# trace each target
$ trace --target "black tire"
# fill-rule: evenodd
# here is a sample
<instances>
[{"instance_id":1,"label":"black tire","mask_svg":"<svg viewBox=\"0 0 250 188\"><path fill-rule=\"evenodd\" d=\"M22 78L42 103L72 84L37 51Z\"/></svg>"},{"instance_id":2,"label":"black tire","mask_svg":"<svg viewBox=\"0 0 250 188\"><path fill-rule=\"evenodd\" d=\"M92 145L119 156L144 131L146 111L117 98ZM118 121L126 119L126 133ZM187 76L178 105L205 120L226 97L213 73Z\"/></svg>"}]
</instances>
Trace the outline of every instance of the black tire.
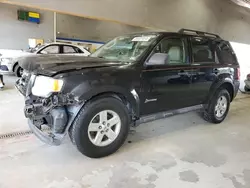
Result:
<instances>
[{"instance_id":1,"label":"black tire","mask_svg":"<svg viewBox=\"0 0 250 188\"><path fill-rule=\"evenodd\" d=\"M22 77L22 75L23 69L18 65L16 65L14 69L14 72L17 77Z\"/></svg>"},{"instance_id":2,"label":"black tire","mask_svg":"<svg viewBox=\"0 0 250 188\"><path fill-rule=\"evenodd\" d=\"M250 89L249 88L245 86L244 89L246 92L250 92Z\"/></svg>"},{"instance_id":3,"label":"black tire","mask_svg":"<svg viewBox=\"0 0 250 188\"><path fill-rule=\"evenodd\" d=\"M126 139L129 131L129 126L130 122L128 110L126 106L118 99L111 97L103 98L88 102L79 113L71 128L71 135L70 135L72 142L76 144L78 150L83 154L89 157L94 158L98 158L107 156L115 152L122 146ZM93 144L90 140L88 136L88 127L90 122L94 116L104 110L111 110L117 113L121 120L121 129L116 139L110 144L106 146L100 147Z\"/></svg>"},{"instance_id":4,"label":"black tire","mask_svg":"<svg viewBox=\"0 0 250 188\"><path fill-rule=\"evenodd\" d=\"M71 141L73 145L76 145L75 142L73 135L73 126L71 126L68 131L68 134Z\"/></svg>"},{"instance_id":5,"label":"black tire","mask_svg":"<svg viewBox=\"0 0 250 188\"><path fill-rule=\"evenodd\" d=\"M218 124L222 122L226 117L228 113L230 106L230 101L231 101L229 92L225 89L220 89L214 94L213 98L210 101L208 105L208 107L205 111L203 115L204 119L212 123ZM227 99L227 107L225 112L223 116L221 117L217 117L215 113L216 111L215 109L218 99L223 96Z\"/></svg>"}]
</instances>

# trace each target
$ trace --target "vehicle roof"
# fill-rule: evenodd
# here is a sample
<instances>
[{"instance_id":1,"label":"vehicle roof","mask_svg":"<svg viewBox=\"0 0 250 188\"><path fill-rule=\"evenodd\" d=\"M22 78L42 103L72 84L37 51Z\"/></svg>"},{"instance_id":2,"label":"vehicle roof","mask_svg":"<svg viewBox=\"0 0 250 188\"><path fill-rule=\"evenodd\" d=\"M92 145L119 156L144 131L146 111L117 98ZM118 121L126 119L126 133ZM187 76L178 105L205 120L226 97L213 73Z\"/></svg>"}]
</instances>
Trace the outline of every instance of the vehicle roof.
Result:
<instances>
[{"instance_id":1,"label":"vehicle roof","mask_svg":"<svg viewBox=\"0 0 250 188\"><path fill-rule=\"evenodd\" d=\"M57 44L60 45L66 45L78 47L78 46L73 44L60 42L53 42L49 43L45 43L45 45Z\"/></svg>"},{"instance_id":2,"label":"vehicle roof","mask_svg":"<svg viewBox=\"0 0 250 188\"><path fill-rule=\"evenodd\" d=\"M159 34L157 35L168 36L190 36L205 37L211 39L223 40L223 39L219 37L220 38L216 37L203 35L194 34L186 33L175 32L159 31L147 31L143 32L140 32L128 34L129 35L148 35L153 34L151 35L155 35Z\"/></svg>"},{"instance_id":3,"label":"vehicle roof","mask_svg":"<svg viewBox=\"0 0 250 188\"><path fill-rule=\"evenodd\" d=\"M66 45L75 47L80 48L80 49L85 51L86 52L90 52L83 46L77 45L68 43L58 42L50 42L52 43L47 43L43 44L46 46L51 45Z\"/></svg>"}]
</instances>

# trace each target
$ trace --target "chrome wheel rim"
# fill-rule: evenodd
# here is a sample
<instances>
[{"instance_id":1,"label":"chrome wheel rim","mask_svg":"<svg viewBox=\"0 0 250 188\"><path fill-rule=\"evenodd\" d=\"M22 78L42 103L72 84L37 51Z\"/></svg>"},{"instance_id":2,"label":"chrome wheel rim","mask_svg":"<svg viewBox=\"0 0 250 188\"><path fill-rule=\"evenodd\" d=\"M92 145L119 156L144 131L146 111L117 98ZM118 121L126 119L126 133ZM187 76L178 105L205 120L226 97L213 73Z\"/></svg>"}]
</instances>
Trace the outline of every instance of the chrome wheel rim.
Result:
<instances>
[{"instance_id":1,"label":"chrome wheel rim","mask_svg":"<svg viewBox=\"0 0 250 188\"><path fill-rule=\"evenodd\" d=\"M111 110L104 110L95 115L90 122L88 128L88 136L90 141L95 145L101 147L103 147L113 143L118 136L120 132L121 128L121 120L118 114L115 112Z\"/></svg>"},{"instance_id":2,"label":"chrome wheel rim","mask_svg":"<svg viewBox=\"0 0 250 188\"><path fill-rule=\"evenodd\" d=\"M23 74L23 70L24 71L21 67L20 72L20 76L24 75Z\"/></svg>"},{"instance_id":3,"label":"chrome wheel rim","mask_svg":"<svg viewBox=\"0 0 250 188\"><path fill-rule=\"evenodd\" d=\"M221 96L217 101L217 103L215 107L215 113L216 117L221 118L225 113L227 109L227 98L225 96Z\"/></svg>"}]
</instances>

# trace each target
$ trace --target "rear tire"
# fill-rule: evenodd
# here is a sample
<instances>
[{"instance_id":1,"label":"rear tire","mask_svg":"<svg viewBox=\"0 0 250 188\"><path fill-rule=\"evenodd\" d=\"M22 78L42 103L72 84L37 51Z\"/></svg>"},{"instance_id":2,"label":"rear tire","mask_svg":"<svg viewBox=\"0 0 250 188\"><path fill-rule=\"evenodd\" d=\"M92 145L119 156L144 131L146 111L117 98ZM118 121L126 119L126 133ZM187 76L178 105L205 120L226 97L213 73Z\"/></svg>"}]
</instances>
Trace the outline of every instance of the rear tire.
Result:
<instances>
[{"instance_id":1,"label":"rear tire","mask_svg":"<svg viewBox=\"0 0 250 188\"><path fill-rule=\"evenodd\" d=\"M231 101L229 92L225 89L221 89L217 91L216 92L213 97L210 101L208 105L208 107L205 111L203 115L204 119L212 123L218 124L222 122L226 117L228 113L230 106L230 101Z\"/></svg>"},{"instance_id":2,"label":"rear tire","mask_svg":"<svg viewBox=\"0 0 250 188\"><path fill-rule=\"evenodd\" d=\"M246 85L244 88L244 90L247 92L249 92L250 90Z\"/></svg>"},{"instance_id":3,"label":"rear tire","mask_svg":"<svg viewBox=\"0 0 250 188\"><path fill-rule=\"evenodd\" d=\"M122 102L115 98L109 97L107 98L103 98L88 102L79 113L76 118L71 128L70 132L70 137L73 143L75 143L79 151L83 154L89 157L94 158L98 158L107 156L113 153L119 149L122 145L126 139L129 131L129 123L130 123L128 110L126 106ZM97 124L98 124L96 134L90 135L96 132L90 132L91 126ZM111 125L113 122L110 121L113 117L117 117L117 121L119 118L119 124L117 123L112 126ZM104 118L99 114L103 113L107 111L106 120L106 124L102 123ZM109 130L114 129L110 132L117 134L112 139L108 139L112 137L108 137ZM100 134L102 137L99 142L96 139ZM117 115L114 116L110 115L109 112ZM91 136L96 137L93 140ZM106 143L106 144L100 145L102 143ZM111 119L107 118L111 116ZM101 125L103 128L101 129ZM107 143L113 141L108 144ZM99 144L95 144L101 142ZM115 128L118 127L118 129Z\"/></svg>"},{"instance_id":4,"label":"rear tire","mask_svg":"<svg viewBox=\"0 0 250 188\"><path fill-rule=\"evenodd\" d=\"M14 69L14 72L17 77L22 77L23 69L24 68L22 68L17 64Z\"/></svg>"}]
</instances>

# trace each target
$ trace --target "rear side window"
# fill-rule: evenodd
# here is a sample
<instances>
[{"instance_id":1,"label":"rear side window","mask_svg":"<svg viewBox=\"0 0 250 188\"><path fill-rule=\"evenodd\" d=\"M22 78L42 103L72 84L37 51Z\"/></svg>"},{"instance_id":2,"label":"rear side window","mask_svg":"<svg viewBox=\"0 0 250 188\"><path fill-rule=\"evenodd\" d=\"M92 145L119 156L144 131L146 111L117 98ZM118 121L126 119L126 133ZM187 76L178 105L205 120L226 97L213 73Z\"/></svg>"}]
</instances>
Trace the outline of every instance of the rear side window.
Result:
<instances>
[{"instance_id":1,"label":"rear side window","mask_svg":"<svg viewBox=\"0 0 250 188\"><path fill-rule=\"evenodd\" d=\"M223 41L221 41L217 43L216 48L216 52L218 59L219 63L222 64L237 64L237 60L235 55L232 49L228 43L229 42Z\"/></svg>"},{"instance_id":2,"label":"rear side window","mask_svg":"<svg viewBox=\"0 0 250 188\"><path fill-rule=\"evenodd\" d=\"M201 37L192 37L191 39L192 53L193 57L193 61L196 63L206 63L215 62L215 57L211 41L209 39Z\"/></svg>"},{"instance_id":3,"label":"rear side window","mask_svg":"<svg viewBox=\"0 0 250 188\"><path fill-rule=\"evenodd\" d=\"M84 53L82 50L76 47L74 47L74 48L77 54L78 53Z\"/></svg>"},{"instance_id":4,"label":"rear side window","mask_svg":"<svg viewBox=\"0 0 250 188\"><path fill-rule=\"evenodd\" d=\"M77 53L73 47L71 46L63 46L63 52L66 53Z\"/></svg>"}]
</instances>

